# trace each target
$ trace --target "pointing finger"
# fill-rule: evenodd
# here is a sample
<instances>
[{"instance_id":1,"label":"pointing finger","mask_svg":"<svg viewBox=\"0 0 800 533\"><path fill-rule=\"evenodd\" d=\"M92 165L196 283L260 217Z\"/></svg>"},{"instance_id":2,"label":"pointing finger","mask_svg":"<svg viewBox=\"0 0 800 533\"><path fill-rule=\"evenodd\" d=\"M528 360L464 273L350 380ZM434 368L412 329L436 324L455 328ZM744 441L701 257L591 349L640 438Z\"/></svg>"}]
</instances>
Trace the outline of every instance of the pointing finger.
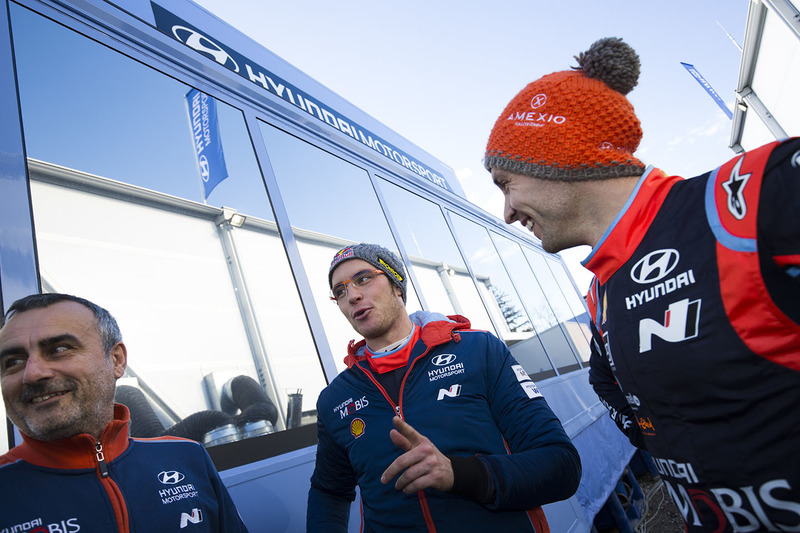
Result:
<instances>
[{"instance_id":1,"label":"pointing finger","mask_svg":"<svg viewBox=\"0 0 800 533\"><path fill-rule=\"evenodd\" d=\"M412 447L414 447L425 441L425 438L416 431L413 427L398 416L394 416L393 423L397 431L408 440Z\"/></svg>"},{"instance_id":2,"label":"pointing finger","mask_svg":"<svg viewBox=\"0 0 800 533\"><path fill-rule=\"evenodd\" d=\"M393 444L404 451L410 451L413 447L410 441L398 431L395 429L390 430L390 438Z\"/></svg>"}]
</instances>

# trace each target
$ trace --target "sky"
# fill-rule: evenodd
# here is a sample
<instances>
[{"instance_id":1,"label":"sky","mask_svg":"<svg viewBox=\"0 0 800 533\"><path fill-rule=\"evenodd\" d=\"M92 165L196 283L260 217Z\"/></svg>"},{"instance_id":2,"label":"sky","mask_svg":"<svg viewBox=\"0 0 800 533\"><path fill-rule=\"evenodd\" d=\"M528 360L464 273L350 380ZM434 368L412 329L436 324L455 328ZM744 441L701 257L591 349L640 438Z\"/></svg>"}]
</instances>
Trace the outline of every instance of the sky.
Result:
<instances>
[{"instance_id":1,"label":"sky","mask_svg":"<svg viewBox=\"0 0 800 533\"><path fill-rule=\"evenodd\" d=\"M732 121L680 63L692 64L733 111L749 0L575 0L571 1L515 0L406 0L402 2L347 0L338 2L306 0L279 2L256 0L194 0L200 5L454 169L469 201L501 219L504 199L481 164L489 132L507 103L522 87L546 74L576 66L574 58L601 37L621 37L639 53L642 67L638 85L628 96L642 124L644 137L635 155L645 163L688 178L716 168L735 154L728 148ZM581 293L588 287L592 275L579 265L591 249L587 245L562 252Z\"/></svg>"}]
</instances>

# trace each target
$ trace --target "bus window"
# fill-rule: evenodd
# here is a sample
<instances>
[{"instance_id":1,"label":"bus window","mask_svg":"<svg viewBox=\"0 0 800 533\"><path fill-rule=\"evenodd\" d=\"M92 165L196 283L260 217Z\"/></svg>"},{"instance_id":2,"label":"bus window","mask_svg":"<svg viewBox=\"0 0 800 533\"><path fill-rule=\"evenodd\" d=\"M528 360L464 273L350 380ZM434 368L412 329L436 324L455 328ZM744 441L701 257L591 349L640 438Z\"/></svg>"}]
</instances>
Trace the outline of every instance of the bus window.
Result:
<instances>
[{"instance_id":1,"label":"bus window","mask_svg":"<svg viewBox=\"0 0 800 533\"><path fill-rule=\"evenodd\" d=\"M531 266L536 273L547 298L559 321L566 330L578 352L580 358L583 363L588 363L590 355L590 348L589 344L591 335L589 325L589 317L584 303L577 292L563 265L555 259L526 247L522 247Z\"/></svg>"},{"instance_id":2,"label":"bus window","mask_svg":"<svg viewBox=\"0 0 800 533\"><path fill-rule=\"evenodd\" d=\"M325 382L241 111L213 96L203 95L204 106L215 107L227 176L213 189L203 186L203 166L195 156L195 135L188 97L193 88L17 5L10 5L42 289L47 292L67 292L91 299L115 314L129 349L128 372L118 383L118 400L130 406L135 427L138 414L155 415L159 422L146 432L187 436L210 446L278 432L297 425L314 424L314 401ZM298 407L296 392L302 390L305 398ZM282 305L269 307L278 298Z\"/></svg>"},{"instance_id":3,"label":"bus window","mask_svg":"<svg viewBox=\"0 0 800 533\"><path fill-rule=\"evenodd\" d=\"M323 324L329 345L339 371L345 368L344 359L348 342L358 336L329 297L328 271L335 252L348 245L361 242L375 243L397 252L398 250L367 171L262 121L260 127L269 158L292 228ZM421 309L414 287L409 282L407 294L407 309L411 312Z\"/></svg>"},{"instance_id":4,"label":"bus window","mask_svg":"<svg viewBox=\"0 0 800 533\"><path fill-rule=\"evenodd\" d=\"M556 375L540 338L529 318L486 229L459 215L451 213L451 219L459 242L473 271L483 298L500 330L500 336L506 343L516 358L534 380L539 380Z\"/></svg>"},{"instance_id":5,"label":"bus window","mask_svg":"<svg viewBox=\"0 0 800 533\"><path fill-rule=\"evenodd\" d=\"M490 232L491 237L495 244L505 265L521 296L523 305L532 319L535 328L559 373L564 373L580 368L575 354L560 324L560 320L551 304L545 296L540 284L522 252L520 245L494 232Z\"/></svg>"},{"instance_id":6,"label":"bus window","mask_svg":"<svg viewBox=\"0 0 800 533\"><path fill-rule=\"evenodd\" d=\"M396 228L407 252L422 293L430 310L447 314L461 314L470 320L473 328L496 332L448 227L441 209L436 204L382 179L380 185Z\"/></svg>"},{"instance_id":7,"label":"bus window","mask_svg":"<svg viewBox=\"0 0 800 533\"><path fill-rule=\"evenodd\" d=\"M11 4L14 45L28 157L201 203L218 206L234 206L241 212L267 220L274 220L240 110L217 101L220 131L229 178L221 182L205 200L193 148L194 139L186 98L190 87L141 64L15 4ZM54 46L41 46L41 35L47 35Z\"/></svg>"}]
</instances>

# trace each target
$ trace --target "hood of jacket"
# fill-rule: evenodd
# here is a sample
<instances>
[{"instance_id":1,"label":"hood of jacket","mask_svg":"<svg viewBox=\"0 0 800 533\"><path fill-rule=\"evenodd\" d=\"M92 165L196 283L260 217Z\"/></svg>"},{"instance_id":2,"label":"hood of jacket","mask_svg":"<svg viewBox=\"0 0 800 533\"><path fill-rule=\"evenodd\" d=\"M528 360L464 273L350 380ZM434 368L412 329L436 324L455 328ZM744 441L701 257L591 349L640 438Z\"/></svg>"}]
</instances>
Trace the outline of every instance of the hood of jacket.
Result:
<instances>
[{"instance_id":1,"label":"hood of jacket","mask_svg":"<svg viewBox=\"0 0 800 533\"><path fill-rule=\"evenodd\" d=\"M471 323L467 318L461 315L454 315L446 316L439 313L424 311L418 311L408 316L412 322L421 327L420 339L426 346L431 347L446 343L452 340L459 341L457 330L471 329ZM348 345L348 355L343 359L348 368L352 368L357 362L365 360L366 341L363 339L359 341L351 340Z\"/></svg>"}]
</instances>

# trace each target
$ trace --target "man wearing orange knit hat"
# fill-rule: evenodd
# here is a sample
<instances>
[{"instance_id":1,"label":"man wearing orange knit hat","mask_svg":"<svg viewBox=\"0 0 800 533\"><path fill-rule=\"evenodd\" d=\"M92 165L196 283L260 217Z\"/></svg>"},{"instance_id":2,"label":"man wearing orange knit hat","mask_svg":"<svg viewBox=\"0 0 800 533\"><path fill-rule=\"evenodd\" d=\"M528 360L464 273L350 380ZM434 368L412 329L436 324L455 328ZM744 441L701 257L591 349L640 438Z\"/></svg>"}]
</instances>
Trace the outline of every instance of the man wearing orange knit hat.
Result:
<instances>
[{"instance_id":1,"label":"man wearing orange knit hat","mask_svg":"<svg viewBox=\"0 0 800 533\"><path fill-rule=\"evenodd\" d=\"M490 135L484 163L505 196L505 222L518 221L541 240L544 249L552 253L581 244L594 248L583 264L596 275L586 300L594 323L590 381L616 423L634 445L649 451L690 531L800 531L800 355L800 138L775 142L736 156L715 170L688 180L648 167L634 156L643 132L627 96L639 80L639 58L634 50L619 39L606 37L576 57L579 67L547 75L527 85L503 110Z\"/></svg>"}]
</instances>

